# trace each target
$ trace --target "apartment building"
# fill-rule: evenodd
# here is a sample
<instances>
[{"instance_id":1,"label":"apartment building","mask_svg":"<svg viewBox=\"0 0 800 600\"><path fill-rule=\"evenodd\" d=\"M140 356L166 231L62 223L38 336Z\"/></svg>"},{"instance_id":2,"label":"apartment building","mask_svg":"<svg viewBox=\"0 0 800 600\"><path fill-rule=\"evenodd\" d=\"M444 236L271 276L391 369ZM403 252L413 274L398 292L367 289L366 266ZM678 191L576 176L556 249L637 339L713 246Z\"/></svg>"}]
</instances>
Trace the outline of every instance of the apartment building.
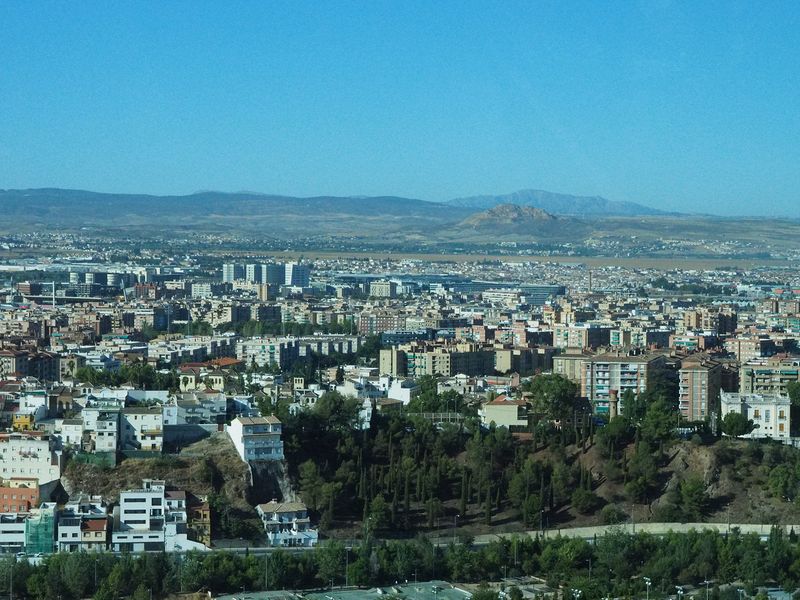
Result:
<instances>
[{"instance_id":1,"label":"apartment building","mask_svg":"<svg viewBox=\"0 0 800 600\"><path fill-rule=\"evenodd\" d=\"M712 413L718 411L720 394L722 387L722 365L718 362L703 354L689 356L683 360L679 372L679 409L683 417L691 421L706 421Z\"/></svg>"},{"instance_id":2,"label":"apartment building","mask_svg":"<svg viewBox=\"0 0 800 600\"><path fill-rule=\"evenodd\" d=\"M289 369L299 356L299 344L297 340L292 338L251 338L240 342L237 346L237 358L248 366L255 365L262 368L277 364L281 369Z\"/></svg>"},{"instance_id":3,"label":"apartment building","mask_svg":"<svg viewBox=\"0 0 800 600\"><path fill-rule=\"evenodd\" d=\"M225 428L241 459L246 462L253 460L284 460L283 443L281 438L282 426L280 420L273 416L266 417L237 417Z\"/></svg>"},{"instance_id":4,"label":"apartment building","mask_svg":"<svg viewBox=\"0 0 800 600\"><path fill-rule=\"evenodd\" d=\"M449 377L457 374L474 375L492 375L495 369L495 353L493 347L486 347L479 344L462 342L453 344L423 343L414 343L380 351L379 365L381 374L388 374L394 377L408 377L417 378L424 375L441 376Z\"/></svg>"},{"instance_id":5,"label":"apartment building","mask_svg":"<svg viewBox=\"0 0 800 600\"><path fill-rule=\"evenodd\" d=\"M395 298L397 295L397 283L389 280L379 280L370 282L369 287L369 294L371 297L388 298Z\"/></svg>"},{"instance_id":6,"label":"apartment building","mask_svg":"<svg viewBox=\"0 0 800 600\"><path fill-rule=\"evenodd\" d=\"M609 398L611 390L616 390L620 398L629 390L636 394L645 392L657 373L666 369L666 359L664 355L658 354L639 354L632 352L611 352L595 356L584 364L584 372L581 382L581 392L583 396L589 399L597 413L607 413L609 409Z\"/></svg>"},{"instance_id":7,"label":"apartment building","mask_svg":"<svg viewBox=\"0 0 800 600\"><path fill-rule=\"evenodd\" d=\"M579 349L588 348L596 348L609 345L610 343L612 327L606 325L602 325L591 323L567 324L562 323L554 325L553 340L553 345L557 348L575 348Z\"/></svg>"},{"instance_id":8,"label":"apartment building","mask_svg":"<svg viewBox=\"0 0 800 600\"><path fill-rule=\"evenodd\" d=\"M112 535L112 548L115 552L130 551L135 552L164 550L164 529L166 505L165 498L165 485L163 481L145 479L142 483L142 488L120 492L119 506L115 507L113 515L114 523L114 529Z\"/></svg>"},{"instance_id":9,"label":"apartment building","mask_svg":"<svg viewBox=\"0 0 800 600\"><path fill-rule=\"evenodd\" d=\"M121 450L144 450L156 452L161 452L163 445L163 408L159 406L140 406L124 408L120 412L120 436Z\"/></svg>"},{"instance_id":10,"label":"apartment building","mask_svg":"<svg viewBox=\"0 0 800 600\"><path fill-rule=\"evenodd\" d=\"M54 440L44 433L32 432L6 433L0 434L0 478L7 480L19 477L35 479L40 486L56 482L60 479L63 463L63 456L61 450L56 450Z\"/></svg>"},{"instance_id":11,"label":"apartment building","mask_svg":"<svg viewBox=\"0 0 800 600\"><path fill-rule=\"evenodd\" d=\"M29 354L27 351L13 350L0 350L0 379L5 379L12 375L15 375L23 377L29 375L28 362Z\"/></svg>"},{"instance_id":12,"label":"apartment building","mask_svg":"<svg viewBox=\"0 0 800 600\"><path fill-rule=\"evenodd\" d=\"M742 336L725 340L724 347L727 352L734 354L740 363L744 364L756 359L771 356L777 352L777 348L774 340L766 336L759 336L753 337Z\"/></svg>"},{"instance_id":13,"label":"apartment building","mask_svg":"<svg viewBox=\"0 0 800 600\"><path fill-rule=\"evenodd\" d=\"M30 510L39 506L39 488L37 478L16 477L0 482L0 513L28 513Z\"/></svg>"},{"instance_id":14,"label":"apartment building","mask_svg":"<svg viewBox=\"0 0 800 600\"><path fill-rule=\"evenodd\" d=\"M739 391L744 394L763 394L788 396L788 384L800 381L800 357L777 357L754 359L741 366L739 372Z\"/></svg>"},{"instance_id":15,"label":"apartment building","mask_svg":"<svg viewBox=\"0 0 800 600\"><path fill-rule=\"evenodd\" d=\"M553 373L564 377L575 383L580 384L584 378L585 366L595 356L594 353L572 350L567 350L566 352L554 356L552 360L553 366Z\"/></svg>"}]
</instances>

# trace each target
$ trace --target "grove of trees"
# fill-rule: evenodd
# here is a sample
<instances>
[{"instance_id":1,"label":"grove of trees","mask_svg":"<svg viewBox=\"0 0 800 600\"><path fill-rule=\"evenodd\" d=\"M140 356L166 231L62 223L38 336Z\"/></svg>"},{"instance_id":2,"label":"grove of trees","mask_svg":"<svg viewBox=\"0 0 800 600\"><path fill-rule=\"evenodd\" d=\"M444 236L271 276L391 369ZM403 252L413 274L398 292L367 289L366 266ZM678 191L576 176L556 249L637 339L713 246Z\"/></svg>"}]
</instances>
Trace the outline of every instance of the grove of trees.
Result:
<instances>
[{"instance_id":1,"label":"grove of trees","mask_svg":"<svg viewBox=\"0 0 800 600\"><path fill-rule=\"evenodd\" d=\"M106 600L129 597L135 600L148 600L179 592L209 591L215 594L270 589L304 589L346 585L359 586L388 585L396 581L442 579L457 582L495 581L505 576L537 575L545 578L550 587L581 590L583 598L645 596L644 577L650 577L653 597L673 594L676 585L696 585L712 580L709 597L737 599L736 589L741 586L751 596L759 585L777 585L792 591L800 585L800 547L794 534L774 528L765 542L754 534L743 535L734 529L729 535L708 531L658 536L612 532L591 542L563 537L543 539L525 536L506 538L481 546L473 546L468 538L439 545L422 536L407 540L379 541L369 536L350 550L339 542L326 542L315 550L296 553L278 550L265 555L234 554L223 552L172 554L121 555L80 553L65 553L48 556L37 566L11 556L0 559L0 588L9 589L13 572L13 593L16 598L39 600L77 600L89 597ZM720 590L720 584L736 582L734 587Z\"/></svg>"}]
</instances>

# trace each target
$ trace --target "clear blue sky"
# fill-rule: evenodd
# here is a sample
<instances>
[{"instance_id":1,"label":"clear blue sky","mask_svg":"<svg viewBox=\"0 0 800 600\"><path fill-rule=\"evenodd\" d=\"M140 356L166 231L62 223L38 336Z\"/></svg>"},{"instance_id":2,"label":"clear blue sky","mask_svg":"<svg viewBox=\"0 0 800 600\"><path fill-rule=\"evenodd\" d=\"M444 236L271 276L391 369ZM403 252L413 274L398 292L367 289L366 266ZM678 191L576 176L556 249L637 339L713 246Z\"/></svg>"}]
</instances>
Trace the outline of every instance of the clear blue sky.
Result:
<instances>
[{"instance_id":1,"label":"clear blue sky","mask_svg":"<svg viewBox=\"0 0 800 600\"><path fill-rule=\"evenodd\" d=\"M740 214L800 214L800 5L796 1L510 2L231 2L32 2L11 0L0 4L0 188L59 186L119 192L186 193L203 189L246 190L296 195L400 195L432 200L529 188L628 200L674 210Z\"/></svg>"}]
</instances>

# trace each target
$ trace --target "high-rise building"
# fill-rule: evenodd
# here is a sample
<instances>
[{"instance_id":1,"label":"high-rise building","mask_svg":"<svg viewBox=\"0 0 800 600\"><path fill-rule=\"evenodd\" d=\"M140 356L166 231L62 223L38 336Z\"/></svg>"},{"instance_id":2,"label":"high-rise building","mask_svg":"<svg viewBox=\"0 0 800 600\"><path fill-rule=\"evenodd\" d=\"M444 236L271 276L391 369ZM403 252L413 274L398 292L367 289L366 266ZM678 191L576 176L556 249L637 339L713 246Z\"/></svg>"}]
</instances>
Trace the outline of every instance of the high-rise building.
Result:
<instances>
[{"instance_id":1,"label":"high-rise building","mask_svg":"<svg viewBox=\"0 0 800 600\"><path fill-rule=\"evenodd\" d=\"M290 262L285 265L285 285L300 287L308 287L310 283L310 276L311 270L310 266L294 262Z\"/></svg>"},{"instance_id":2,"label":"high-rise building","mask_svg":"<svg viewBox=\"0 0 800 600\"><path fill-rule=\"evenodd\" d=\"M663 354L643 354L616 352L611 352L592 357L590 361L584 362L584 371L581 383L581 395L589 399L597 413L609 413L609 400L612 391L618 394L620 399L628 389L637 395L646 391L656 374L666 369L666 360Z\"/></svg>"},{"instance_id":3,"label":"high-rise building","mask_svg":"<svg viewBox=\"0 0 800 600\"><path fill-rule=\"evenodd\" d=\"M253 283L261 283L262 273L261 265L255 264L246 264L245 267L245 278L248 282Z\"/></svg>"},{"instance_id":4,"label":"high-rise building","mask_svg":"<svg viewBox=\"0 0 800 600\"><path fill-rule=\"evenodd\" d=\"M261 265L261 282L270 285L284 285L286 282L286 272L285 265L281 263L270 263Z\"/></svg>"},{"instance_id":5,"label":"high-rise building","mask_svg":"<svg viewBox=\"0 0 800 600\"><path fill-rule=\"evenodd\" d=\"M226 263L222 265L222 279L224 283L231 283L240 278L240 273L241 267L233 263Z\"/></svg>"},{"instance_id":6,"label":"high-rise building","mask_svg":"<svg viewBox=\"0 0 800 600\"><path fill-rule=\"evenodd\" d=\"M689 357L683 361L679 373L679 408L683 416L691 421L703 421L709 418L710 414L718 409L721 386L722 367L720 363L703 354L697 354Z\"/></svg>"}]
</instances>

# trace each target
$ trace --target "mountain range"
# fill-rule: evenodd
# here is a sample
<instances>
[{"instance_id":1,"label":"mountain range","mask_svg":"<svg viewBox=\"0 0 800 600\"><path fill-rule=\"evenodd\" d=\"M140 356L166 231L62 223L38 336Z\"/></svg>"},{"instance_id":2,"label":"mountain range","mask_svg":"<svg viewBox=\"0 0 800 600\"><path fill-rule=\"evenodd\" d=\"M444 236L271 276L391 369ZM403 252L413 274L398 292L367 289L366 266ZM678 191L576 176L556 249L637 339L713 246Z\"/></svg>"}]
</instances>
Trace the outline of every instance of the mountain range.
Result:
<instances>
[{"instance_id":1,"label":"mountain range","mask_svg":"<svg viewBox=\"0 0 800 600\"><path fill-rule=\"evenodd\" d=\"M668 213L635 203L611 201L601 197L574 196L529 189L507 195L470 197L438 202L390 196L362 197L321 196L304 198L248 192L230 193L205 191L183 196L160 196L137 194L114 194L54 188L18 190L0 190L0 233L16 233L29 231L92 232L120 239L175 238L196 239L205 234L252 240L297 241L310 247L379 247L432 249L443 247L457 249L465 244L487 248L498 243L581 244L588 241L595 248L599 240L609 248L641 248L670 245L662 240L713 240L709 247L718 252L719 242L740 241L753 247L766 248L767 244L800 247L800 222L786 219L731 218Z\"/></svg>"}]
</instances>

